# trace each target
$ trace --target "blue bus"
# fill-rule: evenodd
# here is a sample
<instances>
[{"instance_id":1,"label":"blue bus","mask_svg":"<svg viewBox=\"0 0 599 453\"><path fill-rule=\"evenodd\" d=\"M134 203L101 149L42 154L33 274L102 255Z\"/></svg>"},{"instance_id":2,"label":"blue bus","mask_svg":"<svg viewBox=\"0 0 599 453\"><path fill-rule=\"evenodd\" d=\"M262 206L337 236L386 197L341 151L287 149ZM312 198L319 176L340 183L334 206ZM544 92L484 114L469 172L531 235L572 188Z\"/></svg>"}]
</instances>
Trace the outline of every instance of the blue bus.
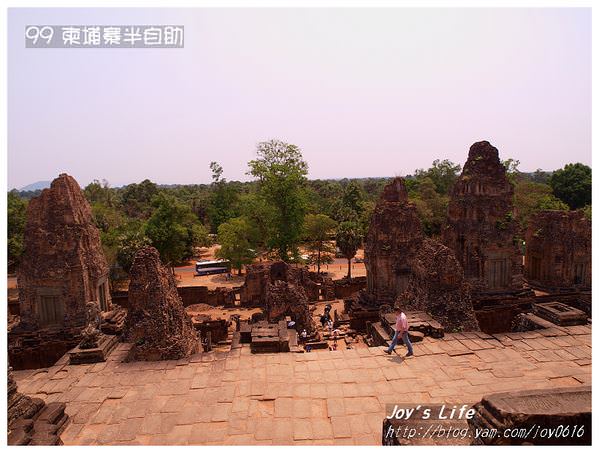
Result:
<instances>
[{"instance_id":1,"label":"blue bus","mask_svg":"<svg viewBox=\"0 0 599 453\"><path fill-rule=\"evenodd\" d=\"M195 266L196 270L196 275L199 276L217 274L226 273L230 273L230 262L227 260L212 260L210 261L197 261Z\"/></svg>"}]
</instances>

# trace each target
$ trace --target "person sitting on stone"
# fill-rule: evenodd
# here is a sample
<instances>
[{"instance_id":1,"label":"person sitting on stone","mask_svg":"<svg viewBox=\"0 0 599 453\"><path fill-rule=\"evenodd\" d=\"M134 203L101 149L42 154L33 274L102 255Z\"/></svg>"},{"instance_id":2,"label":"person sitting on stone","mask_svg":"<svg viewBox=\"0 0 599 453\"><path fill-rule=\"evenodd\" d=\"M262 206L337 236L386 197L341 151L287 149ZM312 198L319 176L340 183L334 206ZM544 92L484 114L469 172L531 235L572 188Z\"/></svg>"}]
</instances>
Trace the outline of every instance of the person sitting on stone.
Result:
<instances>
[{"instance_id":1,"label":"person sitting on stone","mask_svg":"<svg viewBox=\"0 0 599 453\"><path fill-rule=\"evenodd\" d=\"M413 348L411 342L409 338L408 330L409 328L407 318L400 305L396 303L395 310L396 316L395 333L391 343L385 351L387 354L391 354L394 350L397 344L400 337L402 338L404 344L407 346L408 352L405 357L413 356Z\"/></svg>"}]
</instances>

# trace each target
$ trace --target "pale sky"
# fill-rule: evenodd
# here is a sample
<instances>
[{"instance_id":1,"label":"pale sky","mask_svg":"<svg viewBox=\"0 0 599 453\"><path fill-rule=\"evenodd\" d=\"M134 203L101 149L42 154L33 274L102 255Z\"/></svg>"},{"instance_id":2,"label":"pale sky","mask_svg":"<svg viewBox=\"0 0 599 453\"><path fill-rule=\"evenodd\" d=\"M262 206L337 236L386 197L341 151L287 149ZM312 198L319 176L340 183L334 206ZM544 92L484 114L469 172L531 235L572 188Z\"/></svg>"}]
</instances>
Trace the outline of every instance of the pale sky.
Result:
<instances>
[{"instance_id":1,"label":"pale sky","mask_svg":"<svg viewBox=\"0 0 599 453\"><path fill-rule=\"evenodd\" d=\"M501 158L519 158L521 171L554 170L570 162L591 163L591 9L107 9L8 9L8 188L19 187L40 180L51 180L63 171L73 175L83 187L93 179L107 179L113 187L149 178L158 183L210 183L209 162L219 161L228 180L246 180L247 162L254 157L257 142L275 138L299 145L309 165L311 179L403 175L428 167L435 158L446 158L463 165L472 142L486 139L499 149ZM30 24L84 25L181 24L185 26L185 49L25 49L24 28Z\"/></svg>"}]
</instances>

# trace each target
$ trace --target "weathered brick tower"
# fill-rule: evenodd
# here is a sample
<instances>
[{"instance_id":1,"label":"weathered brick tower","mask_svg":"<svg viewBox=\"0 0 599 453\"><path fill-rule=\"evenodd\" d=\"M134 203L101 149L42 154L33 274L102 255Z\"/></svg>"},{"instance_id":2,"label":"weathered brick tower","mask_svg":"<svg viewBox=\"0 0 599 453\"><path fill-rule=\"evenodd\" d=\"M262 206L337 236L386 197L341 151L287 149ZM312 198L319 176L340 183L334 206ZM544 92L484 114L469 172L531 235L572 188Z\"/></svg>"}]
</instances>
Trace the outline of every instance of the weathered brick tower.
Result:
<instances>
[{"instance_id":1,"label":"weathered brick tower","mask_svg":"<svg viewBox=\"0 0 599 453\"><path fill-rule=\"evenodd\" d=\"M459 178L453 188L449 202L447 224L442 233L443 243L453 250L464 271L464 277L473 285L475 293L513 293L521 290L523 286L522 265L522 258L516 238L518 226L513 217L513 187L507 178L504 165L500 162L498 150L485 140L473 144L470 149L467 161Z\"/></svg>"}]
</instances>

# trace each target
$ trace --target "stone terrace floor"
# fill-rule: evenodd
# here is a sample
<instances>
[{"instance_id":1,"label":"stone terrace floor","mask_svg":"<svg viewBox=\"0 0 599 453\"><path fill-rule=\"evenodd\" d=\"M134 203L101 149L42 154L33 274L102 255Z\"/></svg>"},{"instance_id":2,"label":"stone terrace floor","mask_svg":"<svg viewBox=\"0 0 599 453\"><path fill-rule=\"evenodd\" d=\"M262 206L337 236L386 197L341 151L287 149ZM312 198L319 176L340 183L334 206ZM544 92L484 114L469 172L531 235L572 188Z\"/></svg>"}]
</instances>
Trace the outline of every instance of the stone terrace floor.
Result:
<instances>
[{"instance_id":1,"label":"stone terrace floor","mask_svg":"<svg viewBox=\"0 0 599 453\"><path fill-rule=\"evenodd\" d=\"M227 353L203 353L178 361L121 363L130 345L121 344L106 363L73 366L57 364L49 369L17 371L15 375L21 392L47 400L65 402L70 421L62 436L65 445L198 444L363 444L380 445L382 424L386 403L475 403L488 393L527 389L547 389L591 383L591 325L526 332L491 335L481 333L449 334L438 340L428 338L414 345L416 356L403 361L399 355L388 356L379 348L363 347L351 350L255 355L246 347ZM399 346L397 351L405 355L405 348Z\"/></svg>"}]
</instances>

